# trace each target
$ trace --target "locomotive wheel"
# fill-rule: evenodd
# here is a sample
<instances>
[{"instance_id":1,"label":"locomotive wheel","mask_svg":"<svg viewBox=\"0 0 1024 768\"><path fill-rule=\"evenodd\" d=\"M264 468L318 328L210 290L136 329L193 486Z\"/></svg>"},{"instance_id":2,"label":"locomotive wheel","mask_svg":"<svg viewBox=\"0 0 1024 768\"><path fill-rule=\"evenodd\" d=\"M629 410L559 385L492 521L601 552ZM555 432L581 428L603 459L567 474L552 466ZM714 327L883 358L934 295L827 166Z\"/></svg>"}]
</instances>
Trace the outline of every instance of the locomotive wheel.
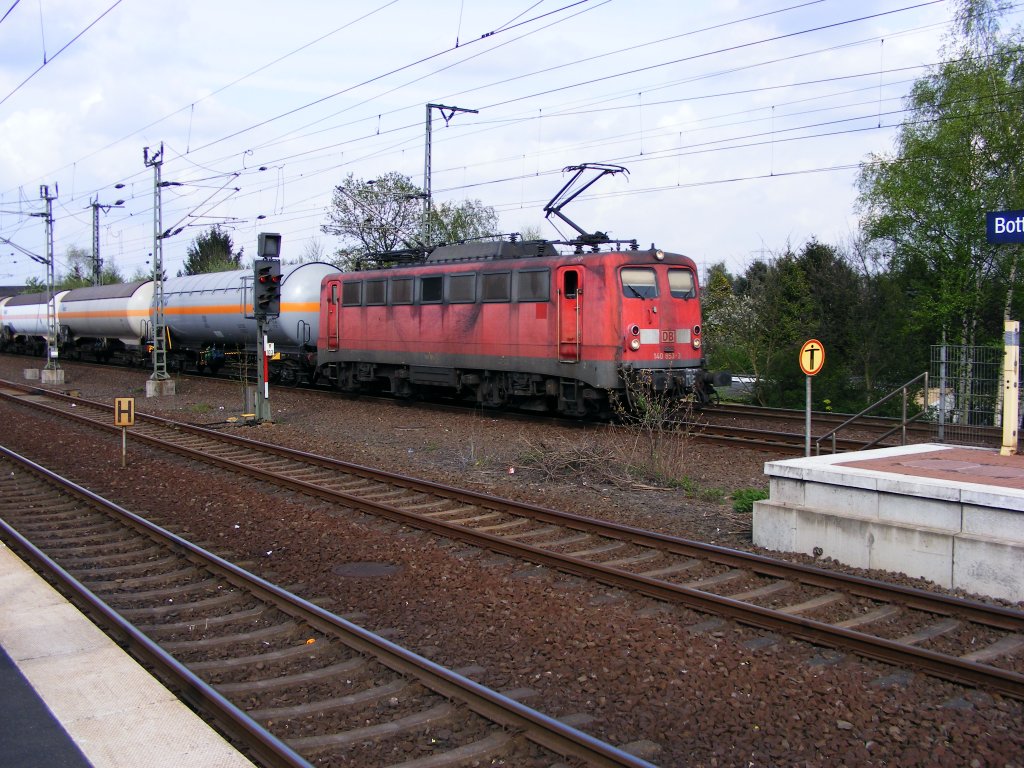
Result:
<instances>
[{"instance_id":1,"label":"locomotive wheel","mask_svg":"<svg viewBox=\"0 0 1024 768\"><path fill-rule=\"evenodd\" d=\"M477 400L483 407L494 408L498 408L507 404L502 396L502 390L497 381L490 378L486 378L477 386Z\"/></svg>"}]
</instances>

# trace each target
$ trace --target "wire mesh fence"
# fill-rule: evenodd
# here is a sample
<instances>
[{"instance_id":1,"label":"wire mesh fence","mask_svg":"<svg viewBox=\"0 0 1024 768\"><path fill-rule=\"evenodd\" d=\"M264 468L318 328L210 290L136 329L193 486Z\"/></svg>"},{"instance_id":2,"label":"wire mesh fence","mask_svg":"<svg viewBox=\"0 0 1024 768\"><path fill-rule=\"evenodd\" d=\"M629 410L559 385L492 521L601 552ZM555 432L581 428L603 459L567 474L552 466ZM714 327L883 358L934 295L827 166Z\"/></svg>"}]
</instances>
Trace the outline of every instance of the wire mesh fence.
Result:
<instances>
[{"instance_id":1,"label":"wire mesh fence","mask_svg":"<svg viewBox=\"0 0 1024 768\"><path fill-rule=\"evenodd\" d=\"M929 375L928 406L931 419L936 426L938 442L971 445L981 445L991 441L992 429L1002 427L1003 401L1003 388L1002 375L1004 348L1000 346L970 346L932 345Z\"/></svg>"}]
</instances>

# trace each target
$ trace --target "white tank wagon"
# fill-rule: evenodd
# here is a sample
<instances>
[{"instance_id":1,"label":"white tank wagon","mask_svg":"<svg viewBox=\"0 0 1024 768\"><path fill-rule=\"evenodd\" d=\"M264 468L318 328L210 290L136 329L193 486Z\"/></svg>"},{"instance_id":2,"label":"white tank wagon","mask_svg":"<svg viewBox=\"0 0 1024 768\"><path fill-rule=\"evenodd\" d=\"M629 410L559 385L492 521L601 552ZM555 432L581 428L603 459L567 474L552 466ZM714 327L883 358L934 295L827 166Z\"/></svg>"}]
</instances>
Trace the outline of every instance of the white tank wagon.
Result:
<instances>
[{"instance_id":1,"label":"white tank wagon","mask_svg":"<svg viewBox=\"0 0 1024 768\"><path fill-rule=\"evenodd\" d=\"M79 345L92 340L105 346L120 345L126 348L137 348L146 344L151 335L150 326L153 292L153 281L148 280L122 284L115 284L74 289L64 295L59 305L59 315L62 335Z\"/></svg>"},{"instance_id":2,"label":"white tank wagon","mask_svg":"<svg viewBox=\"0 0 1024 768\"><path fill-rule=\"evenodd\" d=\"M48 305L48 295L44 293L31 293L7 298L0 305L0 348L21 353L44 354L49 330ZM67 291L59 291L54 294L54 303L59 328L59 310L60 302Z\"/></svg>"},{"instance_id":3,"label":"white tank wagon","mask_svg":"<svg viewBox=\"0 0 1024 768\"><path fill-rule=\"evenodd\" d=\"M169 351L172 355L182 347L199 350L197 366L216 368L223 364L223 355L241 350L254 351L257 343L257 326L253 311L253 270L237 270L229 272L200 274L169 279L164 285L165 320L169 337ZM315 366L315 347L318 337L320 284L324 276L338 272L336 267L321 261L282 267L280 316L268 322L268 337L282 357L271 364L272 371L290 383Z\"/></svg>"}]
</instances>

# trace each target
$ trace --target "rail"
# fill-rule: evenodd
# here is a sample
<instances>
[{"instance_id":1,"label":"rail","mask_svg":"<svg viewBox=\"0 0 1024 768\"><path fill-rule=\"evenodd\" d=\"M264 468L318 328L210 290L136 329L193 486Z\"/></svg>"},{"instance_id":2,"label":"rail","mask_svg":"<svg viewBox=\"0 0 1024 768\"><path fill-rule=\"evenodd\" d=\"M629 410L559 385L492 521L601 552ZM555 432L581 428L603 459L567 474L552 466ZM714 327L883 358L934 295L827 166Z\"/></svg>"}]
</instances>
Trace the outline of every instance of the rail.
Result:
<instances>
[{"instance_id":1,"label":"rail","mask_svg":"<svg viewBox=\"0 0 1024 768\"><path fill-rule=\"evenodd\" d=\"M823 442L831 437L832 449L831 453L836 454L836 437L838 432L897 396L902 395L902 410L900 423L873 440L865 444L860 450L870 449L898 431L901 433L901 445L906 445L907 431L907 425L921 418L927 413L925 409L908 418L907 414L908 406L908 397L911 387L922 380L925 395L924 402L928 403L928 373L926 372L905 383L900 387L851 417L829 432L823 435L815 440L815 455L821 455L821 447Z\"/></svg>"},{"instance_id":2,"label":"rail","mask_svg":"<svg viewBox=\"0 0 1024 768\"><path fill-rule=\"evenodd\" d=\"M133 439L316 497L359 511L601 583L819 644L847 649L860 655L914 668L942 678L981 686L1024 701L1024 675L980 660L976 644L954 653L918 647L914 634L898 640L871 631L869 625L886 617L878 612L904 611L909 623L929 633L949 630L936 623L957 615L957 622L978 624L1005 636L981 649L988 659L1006 656L1005 646L1024 637L1024 615L1019 611L986 605L786 562L603 521L376 470L282 447L139 414ZM47 398L67 404L67 411L36 396L19 402L111 430L108 405L48 393ZM832 619L813 615L822 605L848 605ZM887 604L866 613L857 609L866 601ZM9 387L38 394L36 387ZM0 397L14 398L4 387Z\"/></svg>"}]
</instances>

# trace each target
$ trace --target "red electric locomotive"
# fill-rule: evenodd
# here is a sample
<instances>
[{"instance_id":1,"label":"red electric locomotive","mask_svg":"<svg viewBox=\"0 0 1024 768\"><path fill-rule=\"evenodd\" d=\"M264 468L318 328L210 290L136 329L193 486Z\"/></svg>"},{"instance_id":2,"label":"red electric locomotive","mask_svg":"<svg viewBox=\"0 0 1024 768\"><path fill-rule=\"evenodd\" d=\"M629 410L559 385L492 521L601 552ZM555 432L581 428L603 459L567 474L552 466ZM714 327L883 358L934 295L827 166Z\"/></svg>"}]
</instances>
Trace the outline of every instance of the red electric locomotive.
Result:
<instances>
[{"instance_id":1,"label":"red electric locomotive","mask_svg":"<svg viewBox=\"0 0 1024 768\"><path fill-rule=\"evenodd\" d=\"M340 391L383 390L405 398L424 390L443 391L471 398L485 406L511 406L580 416L609 414L612 399L628 397L628 381L640 381L658 391L704 401L714 392L702 351L700 302L697 269L689 257L609 241L603 234L583 235L570 254L561 254L550 241L500 241L441 246L431 251L423 263L377 270L328 275L322 280L317 373ZM612 249L599 251L608 242Z\"/></svg>"}]
</instances>

